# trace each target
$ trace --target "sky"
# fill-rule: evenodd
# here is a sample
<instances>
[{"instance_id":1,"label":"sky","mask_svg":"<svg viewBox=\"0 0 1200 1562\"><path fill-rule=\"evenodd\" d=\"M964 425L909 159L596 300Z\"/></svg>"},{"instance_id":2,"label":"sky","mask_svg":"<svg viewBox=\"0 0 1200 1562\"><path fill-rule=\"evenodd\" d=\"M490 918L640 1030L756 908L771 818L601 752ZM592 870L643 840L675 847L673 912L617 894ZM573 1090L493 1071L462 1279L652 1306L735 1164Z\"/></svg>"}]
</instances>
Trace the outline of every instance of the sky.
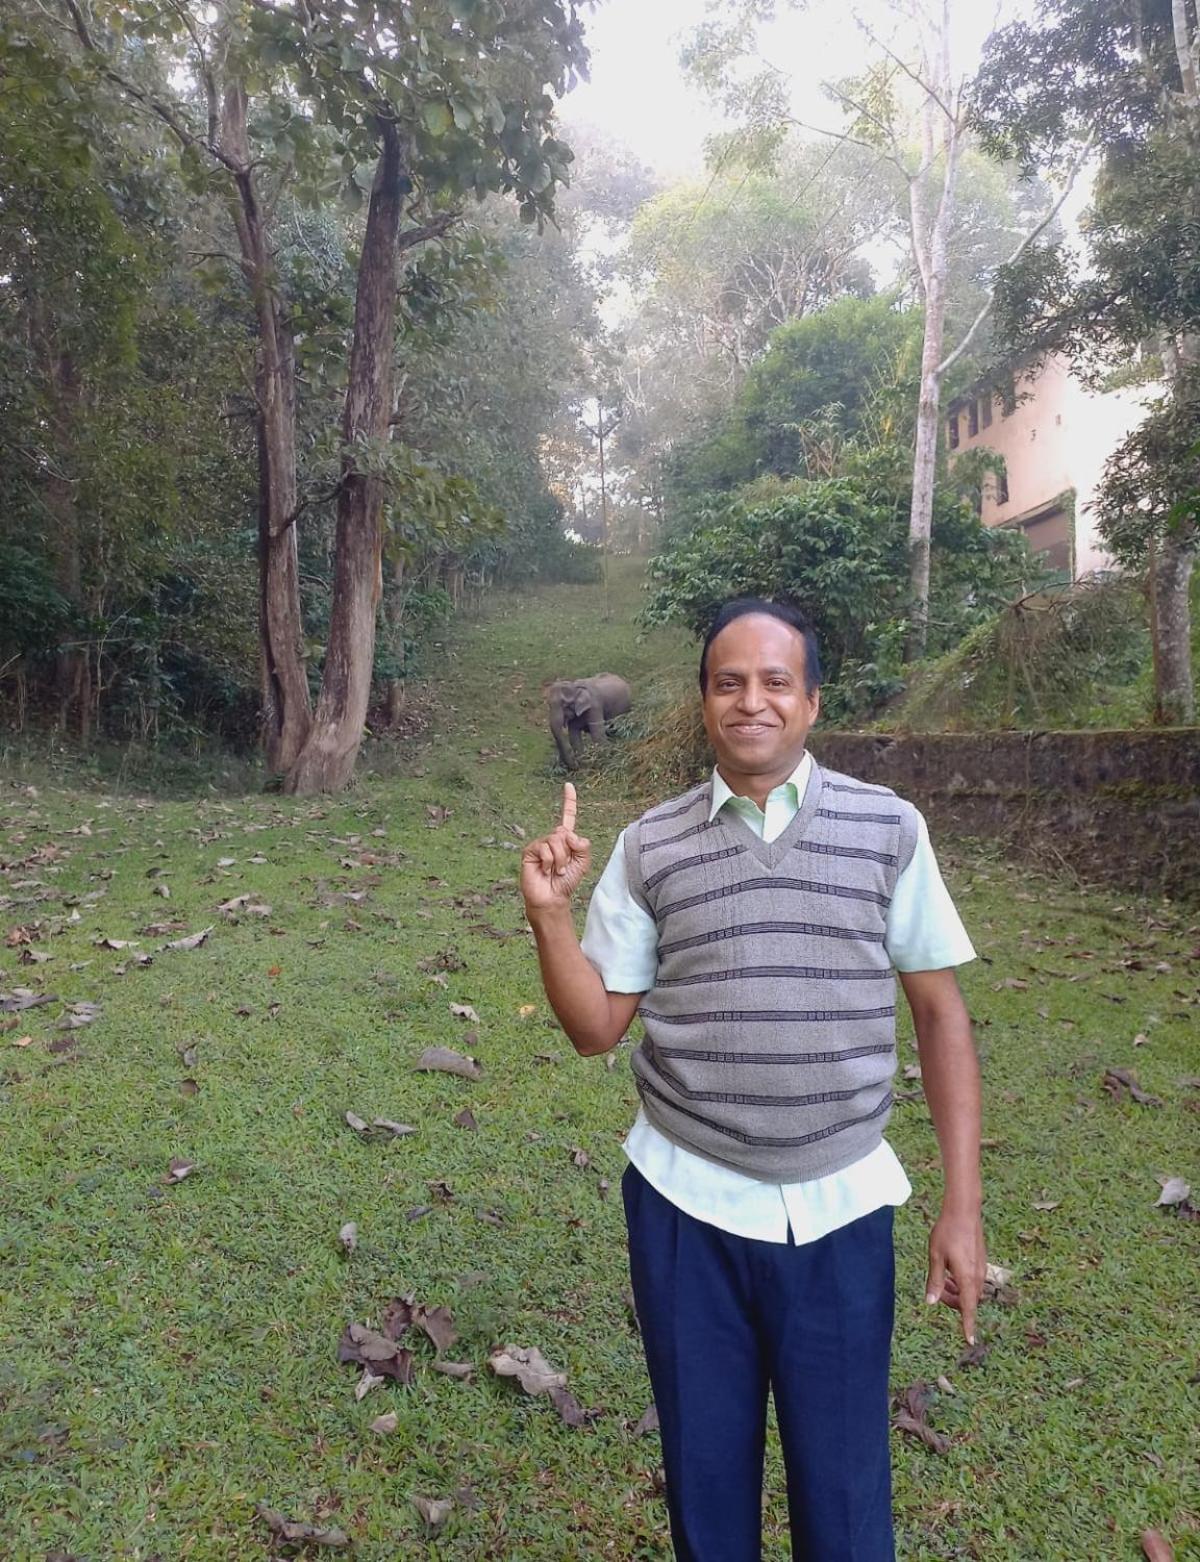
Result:
<instances>
[{"instance_id":1,"label":"sky","mask_svg":"<svg viewBox=\"0 0 1200 1562\"><path fill-rule=\"evenodd\" d=\"M684 78L678 59L681 42L707 16L709 0L604 0L584 17L592 57L591 80L578 87L563 103L564 118L592 124L628 145L642 161L669 178L701 171L704 138L722 127L721 115ZM801 11L781 0L779 19L761 33L761 52L770 63L785 69L794 81L793 110L797 118L828 130L839 123L840 115L821 90L821 79L847 76L860 67L871 44L857 18L903 53L904 24L896 19L899 8L892 0L858 0L853 8L843 0L811 0ZM977 0L960 0L953 8L953 30L958 66L969 72L999 13ZM1029 14L1034 0L1003 0L1002 21Z\"/></svg>"}]
</instances>

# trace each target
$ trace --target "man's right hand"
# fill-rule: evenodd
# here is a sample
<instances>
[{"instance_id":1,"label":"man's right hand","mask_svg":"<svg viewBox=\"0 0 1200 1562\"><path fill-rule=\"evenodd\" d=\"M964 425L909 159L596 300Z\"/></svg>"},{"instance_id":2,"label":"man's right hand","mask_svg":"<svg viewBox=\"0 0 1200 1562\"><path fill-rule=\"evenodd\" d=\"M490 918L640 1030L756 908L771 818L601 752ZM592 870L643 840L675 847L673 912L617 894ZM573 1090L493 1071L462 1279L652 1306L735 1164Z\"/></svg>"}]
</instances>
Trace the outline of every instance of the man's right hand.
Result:
<instances>
[{"instance_id":1,"label":"man's right hand","mask_svg":"<svg viewBox=\"0 0 1200 1562\"><path fill-rule=\"evenodd\" d=\"M575 786L566 782L563 792L562 816L559 825L548 835L530 843L522 854L520 884L528 913L566 906L586 875L590 862L590 842L575 833L577 799Z\"/></svg>"}]
</instances>

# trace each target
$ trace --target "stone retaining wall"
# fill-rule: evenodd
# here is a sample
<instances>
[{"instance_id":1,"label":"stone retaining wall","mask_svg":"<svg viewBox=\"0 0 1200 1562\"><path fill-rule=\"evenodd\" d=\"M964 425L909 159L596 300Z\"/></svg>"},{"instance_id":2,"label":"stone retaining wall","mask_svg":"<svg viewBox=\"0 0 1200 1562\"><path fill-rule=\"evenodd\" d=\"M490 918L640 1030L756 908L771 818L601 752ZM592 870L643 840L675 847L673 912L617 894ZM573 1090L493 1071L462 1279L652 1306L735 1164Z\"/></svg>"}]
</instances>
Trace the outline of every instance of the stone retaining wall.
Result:
<instances>
[{"instance_id":1,"label":"stone retaining wall","mask_svg":"<svg viewBox=\"0 0 1200 1562\"><path fill-rule=\"evenodd\" d=\"M1084 877L1200 902L1200 728L1143 731L1009 732L965 734L859 734L813 731L809 745L820 762L868 781L888 785L922 809L936 835L981 835L999 839L1011 851L1046 866L1067 865Z\"/></svg>"}]
</instances>

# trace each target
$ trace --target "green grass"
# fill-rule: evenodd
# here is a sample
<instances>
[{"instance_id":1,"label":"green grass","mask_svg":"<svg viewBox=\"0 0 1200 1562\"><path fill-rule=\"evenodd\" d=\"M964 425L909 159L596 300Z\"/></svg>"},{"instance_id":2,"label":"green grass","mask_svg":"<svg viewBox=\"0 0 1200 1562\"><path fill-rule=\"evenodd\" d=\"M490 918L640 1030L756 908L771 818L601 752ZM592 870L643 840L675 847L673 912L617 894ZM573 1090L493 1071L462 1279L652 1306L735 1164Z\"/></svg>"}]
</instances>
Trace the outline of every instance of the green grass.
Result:
<instances>
[{"instance_id":1,"label":"green grass","mask_svg":"<svg viewBox=\"0 0 1200 1562\"><path fill-rule=\"evenodd\" d=\"M50 962L21 964L21 947L0 949L1 989L23 984L104 1006L94 1025L59 1032L60 1003L24 1012L0 1040L0 1557L257 1561L273 1550L254 1503L343 1527L358 1558L667 1558L656 1439L629 1436L650 1395L628 1311L618 1181L635 1098L624 1052L616 1069L576 1058L548 1015L514 885L517 835L551 823L561 791L538 689L545 677L613 669L638 681L693 654L681 638L635 636L631 565L603 622L597 588L557 587L505 598L448 649L428 739L339 799L201 796L171 801L66 785L60 772L30 795L28 765L0 793L3 929L29 925ZM920 1257L938 1186L934 1137L919 1101L898 1107L892 1133L917 1191L897 1222L900 1279L894 1382L950 1377L931 1415L953 1442L945 1458L901 1438L894 1449L901 1556L1079 1561L1137 1557L1139 1530L1159 1526L1183 1557L1200 1557L1195 1418L1197 1225L1155 1209L1156 1176L1186 1175L1198 1186L1197 929L1182 909L1090 894L960 848L942 856L984 960L963 975L985 1063L987 1222L992 1258L1013 1268L1016 1305L984 1308L985 1363L960 1371L954 1320L926 1314ZM354 1370L335 1361L340 1331L404 1292L451 1308L462 1337L449 1354L479 1367L465 1384L432 1372L424 1344L412 1388L382 1387L357 1404ZM489 1348L537 1344L599 1419L582 1431L486 1371ZM601 867L614 835L637 808L613 772L591 767L580 775L581 817ZM411 1069L429 1044L458 1045L484 1062L478 1083ZM1134 1066L1162 1108L1113 1103L1100 1087L1105 1065ZM475 1495L430 1539L411 1502L467 1486ZM170 918L214 932L193 952L166 951L140 928ZM343 1122L346 1110L413 1123L416 1135L364 1143ZM781 1470L771 1455L766 1555L787 1556ZM216 904L250 890L272 905L271 917L226 921ZM98 937L139 938L153 965L115 974L127 954L96 947ZM465 963L440 987L419 963L450 949ZM359 1248L347 1259L336 1237L346 1220L359 1225ZM162 1182L175 1155L197 1170L175 1187ZM400 1416L391 1438L367 1430L389 1408ZM451 1001L475 1005L478 1027L450 1016ZM323 904L332 894L362 890L362 903ZM429 828L428 807L450 808L445 824ZM452 1122L469 1102L479 1131Z\"/></svg>"}]
</instances>

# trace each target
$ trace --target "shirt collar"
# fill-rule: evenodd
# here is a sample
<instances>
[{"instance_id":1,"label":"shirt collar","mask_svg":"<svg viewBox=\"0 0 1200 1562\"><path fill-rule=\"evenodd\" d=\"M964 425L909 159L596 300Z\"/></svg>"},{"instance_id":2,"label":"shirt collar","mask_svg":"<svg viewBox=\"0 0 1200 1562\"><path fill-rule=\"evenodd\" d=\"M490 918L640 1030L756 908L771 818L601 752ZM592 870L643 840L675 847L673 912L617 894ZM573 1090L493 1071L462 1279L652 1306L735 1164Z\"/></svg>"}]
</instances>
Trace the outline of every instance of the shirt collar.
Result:
<instances>
[{"instance_id":1,"label":"shirt collar","mask_svg":"<svg viewBox=\"0 0 1200 1562\"><path fill-rule=\"evenodd\" d=\"M710 823L726 804L733 800L750 801L749 799L739 799L739 795L734 793L715 766L712 775L712 799L709 816ZM795 800L798 806L802 801L807 788L813 763L811 754L805 751L797 767L777 791L790 785L795 791Z\"/></svg>"}]
</instances>

